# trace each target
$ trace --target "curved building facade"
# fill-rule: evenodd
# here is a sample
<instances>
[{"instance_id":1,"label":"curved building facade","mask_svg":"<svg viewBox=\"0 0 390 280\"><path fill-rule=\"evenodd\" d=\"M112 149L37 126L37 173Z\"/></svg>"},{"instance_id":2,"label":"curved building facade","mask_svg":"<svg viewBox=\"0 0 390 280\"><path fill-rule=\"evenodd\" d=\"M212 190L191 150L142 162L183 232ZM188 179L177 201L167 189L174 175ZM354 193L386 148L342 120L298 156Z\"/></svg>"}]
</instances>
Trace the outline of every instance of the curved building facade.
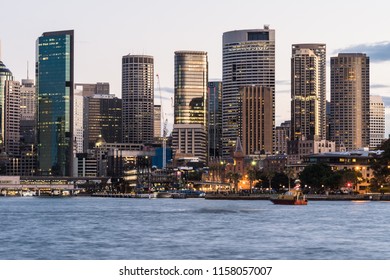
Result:
<instances>
[{"instance_id":1,"label":"curved building facade","mask_svg":"<svg viewBox=\"0 0 390 280\"><path fill-rule=\"evenodd\" d=\"M241 108L242 98L239 91L240 87L255 85L270 88L272 92L272 121L274 127L275 117L275 31L266 26L262 29L258 29L242 30L226 32L223 35L223 83L222 106L222 130L223 158L231 157L236 141L237 137L242 137L241 124ZM274 128L271 133L274 134ZM272 153L272 150L266 152Z\"/></svg>"},{"instance_id":2,"label":"curved building facade","mask_svg":"<svg viewBox=\"0 0 390 280\"><path fill-rule=\"evenodd\" d=\"M122 102L123 106L122 113L122 135L123 143L145 144L149 144L153 143L154 131L154 60L152 56L140 55L127 55L122 57Z\"/></svg>"}]
</instances>

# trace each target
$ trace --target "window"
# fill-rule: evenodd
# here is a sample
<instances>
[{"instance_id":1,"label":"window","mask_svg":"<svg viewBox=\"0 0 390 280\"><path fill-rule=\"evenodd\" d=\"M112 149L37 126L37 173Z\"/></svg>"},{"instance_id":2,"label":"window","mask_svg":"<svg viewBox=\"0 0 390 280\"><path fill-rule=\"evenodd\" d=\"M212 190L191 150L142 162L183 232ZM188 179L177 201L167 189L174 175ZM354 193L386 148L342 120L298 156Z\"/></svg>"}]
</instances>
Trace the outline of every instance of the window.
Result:
<instances>
[{"instance_id":1,"label":"window","mask_svg":"<svg viewBox=\"0 0 390 280\"><path fill-rule=\"evenodd\" d=\"M248 32L248 41L257 41L261 40L264 41L268 41L269 39L269 33L267 32Z\"/></svg>"}]
</instances>

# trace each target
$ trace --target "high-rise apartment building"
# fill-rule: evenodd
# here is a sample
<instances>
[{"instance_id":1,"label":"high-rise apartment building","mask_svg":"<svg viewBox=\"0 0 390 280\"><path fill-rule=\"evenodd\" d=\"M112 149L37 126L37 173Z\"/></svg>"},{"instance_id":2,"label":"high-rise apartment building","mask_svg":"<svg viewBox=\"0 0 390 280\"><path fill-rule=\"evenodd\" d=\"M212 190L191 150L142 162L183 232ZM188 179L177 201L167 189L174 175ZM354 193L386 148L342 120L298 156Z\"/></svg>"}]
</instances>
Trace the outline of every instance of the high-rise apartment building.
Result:
<instances>
[{"instance_id":1,"label":"high-rise apartment building","mask_svg":"<svg viewBox=\"0 0 390 280\"><path fill-rule=\"evenodd\" d=\"M194 156L199 158L204 161L207 161L207 128L207 96L208 74L208 65L207 52L199 51L175 51L175 57L174 108L174 123L172 137L173 135L173 150L176 155L189 152ZM193 137L188 139L192 141L182 141L177 138L189 131L191 131ZM184 145L192 145L191 148ZM193 147L194 144L198 147Z\"/></svg>"},{"instance_id":2,"label":"high-rise apartment building","mask_svg":"<svg viewBox=\"0 0 390 280\"><path fill-rule=\"evenodd\" d=\"M326 139L326 44L294 44L292 47L291 70L291 123L292 139L299 139L303 137L307 139Z\"/></svg>"},{"instance_id":3,"label":"high-rise apartment building","mask_svg":"<svg viewBox=\"0 0 390 280\"><path fill-rule=\"evenodd\" d=\"M240 93L242 101L242 114L240 117L240 121L241 125L240 129L242 132L242 142L244 155L265 154L267 150L268 152L272 151L273 143L272 130L273 132L273 108L272 104L273 100L272 89L260 86L245 86L240 88Z\"/></svg>"},{"instance_id":4,"label":"high-rise apartment building","mask_svg":"<svg viewBox=\"0 0 390 280\"><path fill-rule=\"evenodd\" d=\"M123 106L122 115L123 143L145 144L149 144L153 143L154 131L154 60L152 56L138 55L127 55L122 57L122 98Z\"/></svg>"},{"instance_id":5,"label":"high-rise apartment building","mask_svg":"<svg viewBox=\"0 0 390 280\"><path fill-rule=\"evenodd\" d=\"M208 125L208 149L210 158L217 159L222 156L222 143L221 139L222 135L222 81L212 81L208 83L208 109L207 113Z\"/></svg>"},{"instance_id":6,"label":"high-rise apartment building","mask_svg":"<svg viewBox=\"0 0 390 280\"><path fill-rule=\"evenodd\" d=\"M370 149L374 149L381 145L385 138L385 106L383 100L381 96L375 96L371 95L370 98Z\"/></svg>"},{"instance_id":7,"label":"high-rise apartment building","mask_svg":"<svg viewBox=\"0 0 390 280\"><path fill-rule=\"evenodd\" d=\"M239 122L241 113L241 97L239 91L240 87L254 85L270 88L272 91L272 115L274 126L275 111L275 30L270 29L267 25L262 29L258 29L231 31L223 33L223 83L222 106L222 131L223 153L224 158L231 157L234 149L237 137L241 137L240 124ZM266 151L272 153L273 149ZM272 139L274 134L272 130Z\"/></svg>"},{"instance_id":8,"label":"high-rise apartment building","mask_svg":"<svg viewBox=\"0 0 390 280\"><path fill-rule=\"evenodd\" d=\"M38 101L38 173L42 175L47 175L68 176L72 175L73 141L73 117L74 51L74 30L67 30L65 31L45 32L37 41L36 76L36 82Z\"/></svg>"},{"instance_id":9,"label":"high-rise apartment building","mask_svg":"<svg viewBox=\"0 0 390 280\"><path fill-rule=\"evenodd\" d=\"M331 122L330 126L331 136L331 140L336 142L336 149L357 150L357 149L369 146L369 139L370 133L369 129L370 115L370 86L369 63L369 57L361 53L343 53L331 58Z\"/></svg>"}]
</instances>

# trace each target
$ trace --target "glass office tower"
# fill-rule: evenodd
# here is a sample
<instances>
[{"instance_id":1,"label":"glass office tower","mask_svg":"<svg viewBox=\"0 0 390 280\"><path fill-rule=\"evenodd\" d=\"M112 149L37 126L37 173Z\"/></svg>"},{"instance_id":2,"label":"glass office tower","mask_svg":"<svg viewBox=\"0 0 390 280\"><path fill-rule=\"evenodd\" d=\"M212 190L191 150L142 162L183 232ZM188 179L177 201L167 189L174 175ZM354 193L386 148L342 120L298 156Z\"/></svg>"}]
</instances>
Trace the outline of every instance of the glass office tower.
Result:
<instances>
[{"instance_id":1,"label":"glass office tower","mask_svg":"<svg viewBox=\"0 0 390 280\"><path fill-rule=\"evenodd\" d=\"M72 168L73 146L72 142L73 136L73 85L74 81L73 77L74 47L74 30L46 32L37 40L36 67L36 83L38 99L38 174L42 175L63 176L70 176Z\"/></svg>"},{"instance_id":2,"label":"glass office tower","mask_svg":"<svg viewBox=\"0 0 390 280\"><path fill-rule=\"evenodd\" d=\"M273 124L274 126L275 111L275 30L271 29L267 25L262 29L238 30L223 33L223 83L222 106L222 131L223 157L226 158L232 157L236 143L237 137L241 137L242 131L240 131L241 123L241 104L240 87L255 85L270 88L272 91L272 105ZM272 149L264 152L272 154Z\"/></svg>"}]
</instances>

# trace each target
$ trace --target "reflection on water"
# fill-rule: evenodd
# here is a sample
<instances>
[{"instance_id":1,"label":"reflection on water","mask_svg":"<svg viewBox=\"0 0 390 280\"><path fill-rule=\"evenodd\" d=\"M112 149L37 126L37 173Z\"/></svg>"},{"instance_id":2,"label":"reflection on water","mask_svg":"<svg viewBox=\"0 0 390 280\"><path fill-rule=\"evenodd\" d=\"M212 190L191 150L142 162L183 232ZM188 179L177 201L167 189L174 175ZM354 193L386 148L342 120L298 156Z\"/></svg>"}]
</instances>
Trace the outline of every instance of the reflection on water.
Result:
<instances>
[{"instance_id":1,"label":"reflection on water","mask_svg":"<svg viewBox=\"0 0 390 280\"><path fill-rule=\"evenodd\" d=\"M5 241L0 248L0 259L390 259L390 251L387 238L390 228L387 218L389 214L389 204L380 202L358 202L312 201L306 206L292 206L274 205L268 201L220 201L197 199L176 200L172 199L126 199L81 197L60 199L40 198L18 198L0 197L1 224L0 239Z\"/></svg>"}]
</instances>

